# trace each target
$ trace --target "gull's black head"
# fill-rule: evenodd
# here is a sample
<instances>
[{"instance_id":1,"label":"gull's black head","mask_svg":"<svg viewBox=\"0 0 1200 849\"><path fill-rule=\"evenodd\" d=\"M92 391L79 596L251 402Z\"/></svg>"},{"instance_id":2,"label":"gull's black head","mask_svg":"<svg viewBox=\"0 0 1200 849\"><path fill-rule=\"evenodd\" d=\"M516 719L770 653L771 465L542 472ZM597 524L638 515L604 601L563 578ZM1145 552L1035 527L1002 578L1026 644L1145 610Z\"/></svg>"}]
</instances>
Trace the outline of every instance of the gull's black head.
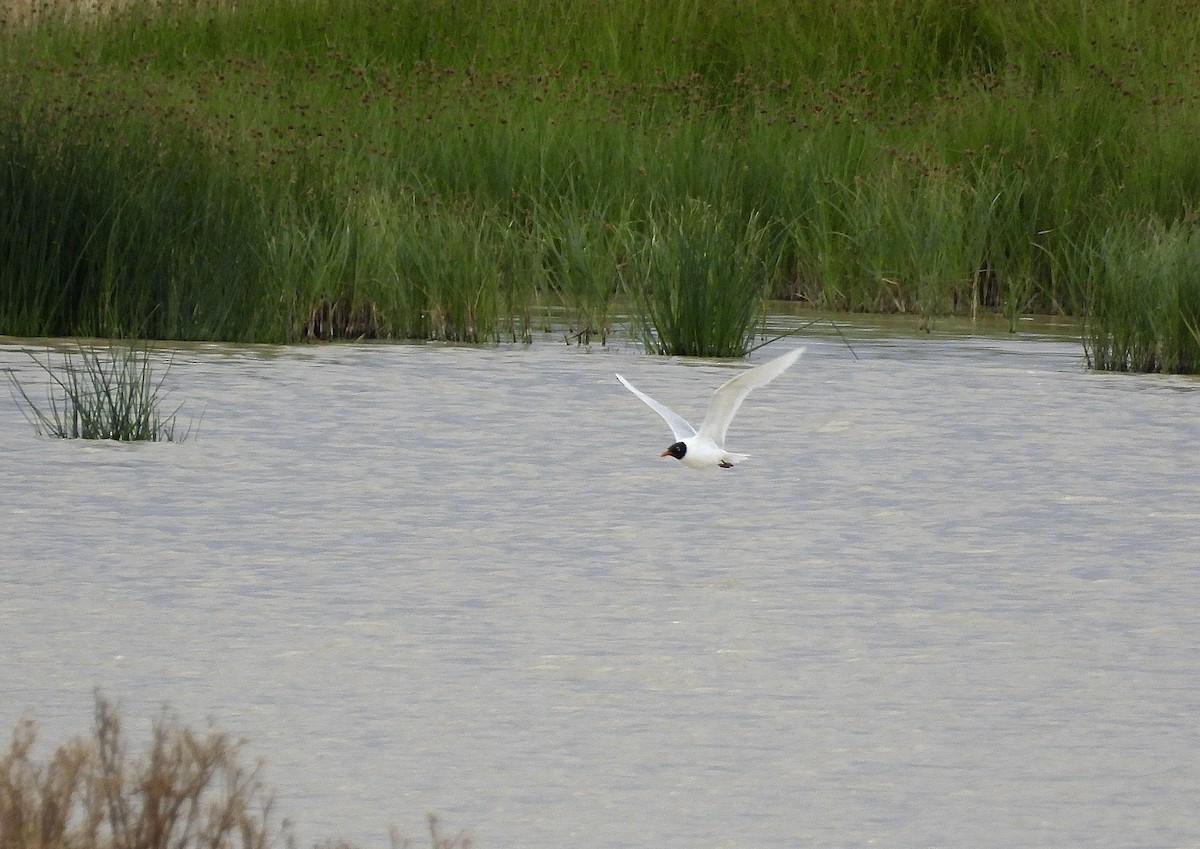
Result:
<instances>
[{"instance_id":1,"label":"gull's black head","mask_svg":"<svg viewBox=\"0 0 1200 849\"><path fill-rule=\"evenodd\" d=\"M673 444L666 449L660 456L665 457L670 456L680 460L684 457L687 451L687 447L685 443L681 441Z\"/></svg>"}]
</instances>

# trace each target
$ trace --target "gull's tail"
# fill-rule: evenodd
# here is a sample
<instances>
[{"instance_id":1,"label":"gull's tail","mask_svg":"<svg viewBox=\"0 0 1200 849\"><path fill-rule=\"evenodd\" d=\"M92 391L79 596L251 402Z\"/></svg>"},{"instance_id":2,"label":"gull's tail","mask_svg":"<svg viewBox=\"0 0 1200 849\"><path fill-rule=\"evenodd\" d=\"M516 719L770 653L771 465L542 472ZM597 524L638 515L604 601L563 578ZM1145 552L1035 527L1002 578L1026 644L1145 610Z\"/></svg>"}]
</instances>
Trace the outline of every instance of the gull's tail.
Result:
<instances>
[{"instance_id":1,"label":"gull's tail","mask_svg":"<svg viewBox=\"0 0 1200 849\"><path fill-rule=\"evenodd\" d=\"M720 465L725 468L729 468L736 464L748 459L750 455L732 453L725 450L720 461Z\"/></svg>"}]
</instances>

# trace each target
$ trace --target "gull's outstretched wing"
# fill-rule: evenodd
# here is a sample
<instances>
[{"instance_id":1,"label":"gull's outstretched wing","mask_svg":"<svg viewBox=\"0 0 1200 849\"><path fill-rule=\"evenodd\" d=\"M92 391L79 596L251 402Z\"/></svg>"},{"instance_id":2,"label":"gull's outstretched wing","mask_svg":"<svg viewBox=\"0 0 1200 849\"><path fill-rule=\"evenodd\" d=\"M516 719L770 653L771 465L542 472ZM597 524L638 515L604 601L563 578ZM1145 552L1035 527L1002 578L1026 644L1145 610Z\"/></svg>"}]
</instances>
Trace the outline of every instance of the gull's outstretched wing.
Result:
<instances>
[{"instance_id":1,"label":"gull's outstretched wing","mask_svg":"<svg viewBox=\"0 0 1200 849\"><path fill-rule=\"evenodd\" d=\"M676 440L681 441L695 435L696 431L685 419L636 388L620 375L616 374L617 379L631 392L661 416L667 423L671 429Z\"/></svg>"},{"instance_id":2,"label":"gull's outstretched wing","mask_svg":"<svg viewBox=\"0 0 1200 849\"><path fill-rule=\"evenodd\" d=\"M699 431L700 435L711 439L719 446L723 448L727 430L731 421L749 392L772 381L793 365L804 352L805 348L799 348L761 365L743 372L725 383L715 390Z\"/></svg>"}]
</instances>

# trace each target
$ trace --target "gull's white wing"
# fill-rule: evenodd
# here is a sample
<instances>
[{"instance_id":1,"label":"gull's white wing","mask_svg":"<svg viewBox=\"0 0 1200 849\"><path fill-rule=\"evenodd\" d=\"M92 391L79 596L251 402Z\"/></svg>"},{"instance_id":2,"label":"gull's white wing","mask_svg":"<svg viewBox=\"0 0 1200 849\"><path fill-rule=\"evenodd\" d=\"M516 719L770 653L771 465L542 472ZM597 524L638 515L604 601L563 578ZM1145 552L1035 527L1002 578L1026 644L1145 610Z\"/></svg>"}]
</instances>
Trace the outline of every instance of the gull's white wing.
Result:
<instances>
[{"instance_id":1,"label":"gull's white wing","mask_svg":"<svg viewBox=\"0 0 1200 849\"><path fill-rule=\"evenodd\" d=\"M728 427L741 404L749 392L772 381L793 365L804 352L805 348L799 348L754 368L745 371L723 384L714 392L699 431L699 435L712 439L718 446L723 447Z\"/></svg>"},{"instance_id":2,"label":"gull's white wing","mask_svg":"<svg viewBox=\"0 0 1200 849\"><path fill-rule=\"evenodd\" d=\"M631 392L661 416L667 423L673 432L675 439L681 441L695 435L696 431L686 420L665 406L656 401L636 388L623 378L620 374L616 374L617 379Z\"/></svg>"}]
</instances>

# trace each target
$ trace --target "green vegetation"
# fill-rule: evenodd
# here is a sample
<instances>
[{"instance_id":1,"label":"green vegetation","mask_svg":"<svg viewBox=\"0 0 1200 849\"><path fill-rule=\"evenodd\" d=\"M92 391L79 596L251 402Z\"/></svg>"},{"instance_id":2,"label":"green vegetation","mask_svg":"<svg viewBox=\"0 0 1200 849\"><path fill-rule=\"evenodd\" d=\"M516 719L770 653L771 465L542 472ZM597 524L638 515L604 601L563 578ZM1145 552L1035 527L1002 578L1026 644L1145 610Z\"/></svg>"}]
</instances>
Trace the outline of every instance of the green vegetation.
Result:
<instances>
[{"instance_id":1,"label":"green vegetation","mask_svg":"<svg viewBox=\"0 0 1200 849\"><path fill-rule=\"evenodd\" d=\"M659 353L719 357L741 356L746 352L748 336L760 312L765 288L778 262L778 249L771 255L771 236L753 215L746 223L695 202L677 213L669 212L657 219L639 251L630 256L626 290L635 294L638 313L643 317L643 335L648 349Z\"/></svg>"},{"instance_id":2,"label":"green vegetation","mask_svg":"<svg viewBox=\"0 0 1200 849\"><path fill-rule=\"evenodd\" d=\"M1147 225L1113 233L1100 244L1094 261L1092 311L1084 332L1090 365L1101 370L1190 373L1200 372L1200 233L1191 227Z\"/></svg>"},{"instance_id":3,"label":"green vegetation","mask_svg":"<svg viewBox=\"0 0 1200 849\"><path fill-rule=\"evenodd\" d=\"M59 746L46 763L35 759L36 729L30 720L16 727L8 753L0 753L0 845L8 849L271 849L282 844L290 849L296 845L285 824L276 826L272 814L273 796L259 778L259 767L243 764L242 743L215 729L199 734L164 716L155 721L148 750L138 759L129 758L118 716L106 699L97 694L94 733L88 738L75 738ZM447 837L440 835L437 818L429 815L431 849L470 849L466 836ZM411 847L412 842L394 833L392 843L396 849ZM333 849L354 849L346 843L322 844Z\"/></svg>"},{"instance_id":4,"label":"green vegetation","mask_svg":"<svg viewBox=\"0 0 1200 849\"><path fill-rule=\"evenodd\" d=\"M61 368L56 368L49 353L44 363L31 352L30 357L49 378L46 409L41 408L11 371L7 375L28 419L39 433L59 438L108 439L119 441L184 441L192 428L180 432L175 428L179 408L164 416L159 411L163 397L163 386L170 366L155 380L148 350L110 343L105 350L78 344L75 353L63 353Z\"/></svg>"},{"instance_id":5,"label":"green vegetation","mask_svg":"<svg viewBox=\"0 0 1200 849\"><path fill-rule=\"evenodd\" d=\"M579 339L606 338L615 315L629 308L653 351L724 355L745 351L767 298L800 300L822 309L944 315L1058 313L1085 316L1095 366L1184 370L1200 367L1196 275L1153 283L1173 267L1166 244L1193 244L1200 221L1200 7L1180 0L1098 0L1085 11L1065 0L993 4L974 0L768 0L552 2L473 0L164 0L133 3L98 15L65 3L9 20L0 47L0 332L274 341L381 336L464 340L528 340L554 316L570 321ZM1096 334L1140 347L1110 356Z\"/></svg>"}]
</instances>

